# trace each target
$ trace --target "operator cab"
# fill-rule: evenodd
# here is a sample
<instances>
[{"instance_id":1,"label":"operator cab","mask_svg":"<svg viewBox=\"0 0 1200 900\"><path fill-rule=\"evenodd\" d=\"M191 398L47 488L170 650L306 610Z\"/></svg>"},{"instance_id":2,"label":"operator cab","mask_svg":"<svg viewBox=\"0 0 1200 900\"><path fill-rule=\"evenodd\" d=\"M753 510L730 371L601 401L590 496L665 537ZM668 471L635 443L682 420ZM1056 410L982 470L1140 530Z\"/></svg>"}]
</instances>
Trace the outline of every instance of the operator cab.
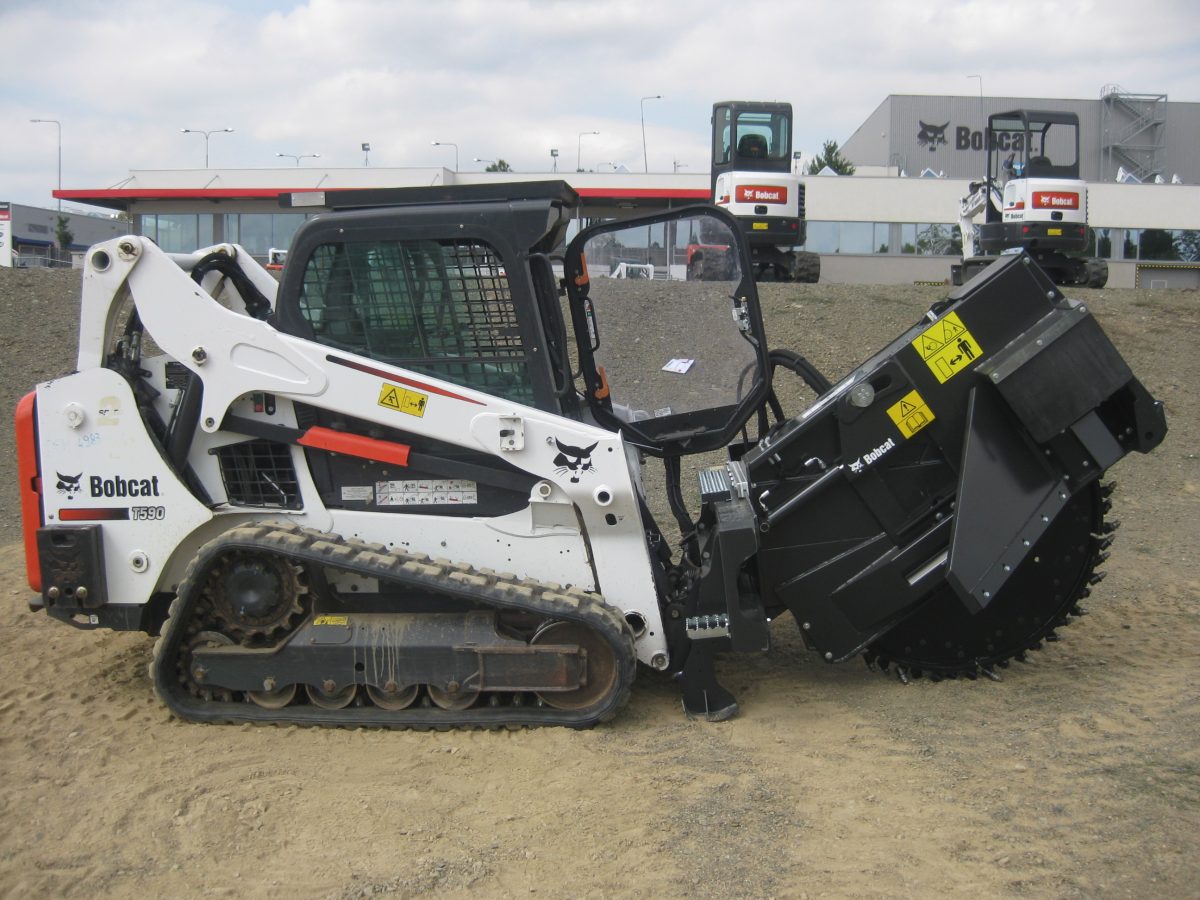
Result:
<instances>
[{"instance_id":1,"label":"operator cab","mask_svg":"<svg viewBox=\"0 0 1200 900\"><path fill-rule=\"evenodd\" d=\"M1079 118L1072 112L1017 110L992 115L988 118L988 176L994 184L1001 185L1012 179L1027 178L1079 179Z\"/></svg>"},{"instance_id":2,"label":"operator cab","mask_svg":"<svg viewBox=\"0 0 1200 900\"><path fill-rule=\"evenodd\" d=\"M730 171L750 171L790 173L792 162L792 108L790 102L720 101L713 106L712 132L713 144L712 186L714 190L720 173Z\"/></svg>"}]
</instances>

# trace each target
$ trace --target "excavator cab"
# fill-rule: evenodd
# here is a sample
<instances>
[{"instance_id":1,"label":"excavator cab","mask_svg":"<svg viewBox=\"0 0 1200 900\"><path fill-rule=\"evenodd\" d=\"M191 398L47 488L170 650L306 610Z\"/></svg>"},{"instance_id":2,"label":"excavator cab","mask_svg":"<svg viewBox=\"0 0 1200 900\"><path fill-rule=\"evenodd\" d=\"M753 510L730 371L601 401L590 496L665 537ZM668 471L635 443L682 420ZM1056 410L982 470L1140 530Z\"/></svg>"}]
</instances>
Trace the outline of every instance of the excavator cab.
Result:
<instances>
[{"instance_id":1,"label":"excavator cab","mask_svg":"<svg viewBox=\"0 0 1200 900\"><path fill-rule=\"evenodd\" d=\"M791 168L792 106L786 102L722 101L713 106L713 160L712 175L714 187L721 172L738 170L789 173Z\"/></svg>"},{"instance_id":2,"label":"excavator cab","mask_svg":"<svg viewBox=\"0 0 1200 900\"><path fill-rule=\"evenodd\" d=\"M1073 112L1016 110L990 116L988 122L988 175L998 184L1014 178L1046 178L1079 179L1079 119Z\"/></svg>"}]
</instances>

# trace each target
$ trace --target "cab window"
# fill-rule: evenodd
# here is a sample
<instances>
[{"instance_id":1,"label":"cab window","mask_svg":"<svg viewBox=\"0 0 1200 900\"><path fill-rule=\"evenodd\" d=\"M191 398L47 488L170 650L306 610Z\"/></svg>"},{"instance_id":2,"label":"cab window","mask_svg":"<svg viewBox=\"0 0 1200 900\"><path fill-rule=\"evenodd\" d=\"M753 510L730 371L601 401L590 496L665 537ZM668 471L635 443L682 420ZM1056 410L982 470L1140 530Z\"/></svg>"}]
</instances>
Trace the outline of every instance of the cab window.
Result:
<instances>
[{"instance_id":1,"label":"cab window","mask_svg":"<svg viewBox=\"0 0 1200 900\"><path fill-rule=\"evenodd\" d=\"M526 351L520 331L509 283L499 255L482 240L335 241L317 247L307 262L298 306L317 342L522 403L533 403L533 391Z\"/></svg>"}]
</instances>

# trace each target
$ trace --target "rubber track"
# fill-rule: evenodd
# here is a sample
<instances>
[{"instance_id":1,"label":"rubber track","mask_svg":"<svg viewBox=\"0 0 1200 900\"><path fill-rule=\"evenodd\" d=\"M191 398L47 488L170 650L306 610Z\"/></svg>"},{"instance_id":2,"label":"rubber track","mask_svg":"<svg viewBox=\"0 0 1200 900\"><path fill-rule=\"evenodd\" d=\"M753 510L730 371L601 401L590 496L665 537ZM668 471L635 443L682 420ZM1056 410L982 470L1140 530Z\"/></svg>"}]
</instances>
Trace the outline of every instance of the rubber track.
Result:
<instances>
[{"instance_id":1,"label":"rubber track","mask_svg":"<svg viewBox=\"0 0 1200 900\"><path fill-rule=\"evenodd\" d=\"M597 596L579 590L418 555L287 524L270 523L234 528L204 545L188 565L155 646L149 672L157 694L176 716L189 721L230 724L252 722L281 724L416 729L491 728L555 725L584 728L612 719L628 701L636 669L632 634L622 615ZM329 567L510 610L526 610L557 619L579 622L600 633L613 649L616 659L617 686L604 698L584 710L557 710L547 706L486 706L459 711L420 707L392 711L369 705L333 710L294 704L279 710L268 710L249 702L207 700L192 696L178 678L177 657L189 620L212 568L221 554L238 548L279 554L299 564Z\"/></svg>"}]
</instances>

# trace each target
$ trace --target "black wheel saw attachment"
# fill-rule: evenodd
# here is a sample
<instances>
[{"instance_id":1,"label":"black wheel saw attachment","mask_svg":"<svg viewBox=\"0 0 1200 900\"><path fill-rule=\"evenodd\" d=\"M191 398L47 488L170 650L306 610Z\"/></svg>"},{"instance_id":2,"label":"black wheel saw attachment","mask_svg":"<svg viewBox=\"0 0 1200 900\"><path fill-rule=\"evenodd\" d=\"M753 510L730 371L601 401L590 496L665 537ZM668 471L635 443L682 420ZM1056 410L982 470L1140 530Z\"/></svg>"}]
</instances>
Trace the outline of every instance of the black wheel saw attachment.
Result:
<instances>
[{"instance_id":1,"label":"black wheel saw attachment","mask_svg":"<svg viewBox=\"0 0 1200 900\"><path fill-rule=\"evenodd\" d=\"M753 445L732 448L728 465L701 473L703 508L698 529L701 561L673 620L673 659L689 713L727 719L737 705L716 680L713 658L721 650L765 650L770 619L790 610L808 646L831 663L859 656L900 676L987 677L1057 635L1096 581L1114 528L1104 522L1111 485L1101 485L1102 474L1130 451L1149 452L1167 433L1163 407L1139 383L1085 304L1066 299L1027 254L1007 256L932 308L920 322L823 394L815 404Z\"/></svg>"}]
</instances>

